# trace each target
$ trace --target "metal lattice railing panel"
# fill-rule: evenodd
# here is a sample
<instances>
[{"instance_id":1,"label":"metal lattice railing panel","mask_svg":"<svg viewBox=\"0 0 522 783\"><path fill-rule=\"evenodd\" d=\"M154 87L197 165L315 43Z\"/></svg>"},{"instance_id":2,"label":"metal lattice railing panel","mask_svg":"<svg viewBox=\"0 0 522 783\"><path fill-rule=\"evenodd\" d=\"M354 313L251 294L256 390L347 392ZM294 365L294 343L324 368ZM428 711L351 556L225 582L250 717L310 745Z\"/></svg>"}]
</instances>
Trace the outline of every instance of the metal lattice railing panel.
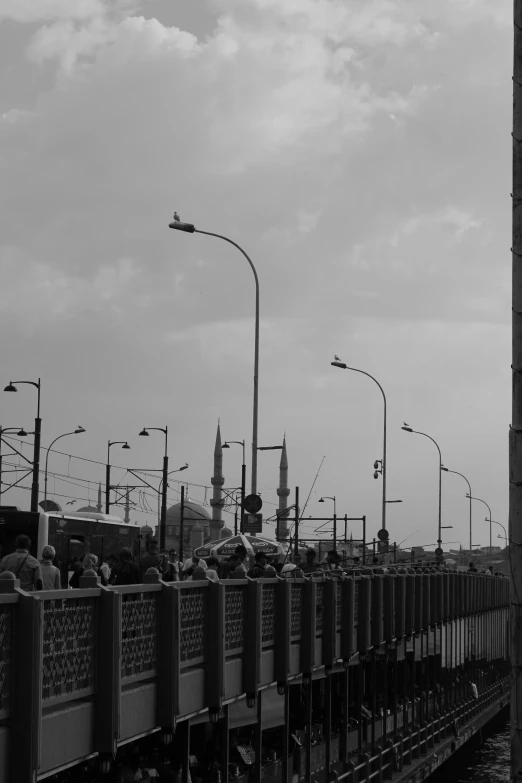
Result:
<instances>
[{"instance_id":1,"label":"metal lattice railing panel","mask_svg":"<svg viewBox=\"0 0 522 783\"><path fill-rule=\"evenodd\" d=\"M262 643L272 643L275 639L276 598L276 585L268 584L263 584L262 589Z\"/></svg>"},{"instance_id":2,"label":"metal lattice railing panel","mask_svg":"<svg viewBox=\"0 0 522 783\"><path fill-rule=\"evenodd\" d=\"M291 584L291 608L290 612L291 638L299 638L301 634L302 597L303 591L303 584Z\"/></svg>"},{"instance_id":3,"label":"metal lattice railing panel","mask_svg":"<svg viewBox=\"0 0 522 783\"><path fill-rule=\"evenodd\" d=\"M11 691L11 674L12 670L11 661L12 627L12 609L11 605L0 606L0 712L9 711Z\"/></svg>"},{"instance_id":4,"label":"metal lattice railing panel","mask_svg":"<svg viewBox=\"0 0 522 783\"><path fill-rule=\"evenodd\" d=\"M157 592L149 593L130 593L122 595L122 625L121 632L122 652L121 677L132 677L147 672L153 672L157 664Z\"/></svg>"},{"instance_id":5,"label":"metal lattice railing panel","mask_svg":"<svg viewBox=\"0 0 522 783\"><path fill-rule=\"evenodd\" d=\"M316 635L321 635L323 628L324 595L324 583L318 582L316 586L317 591L316 596Z\"/></svg>"},{"instance_id":6,"label":"metal lattice railing panel","mask_svg":"<svg viewBox=\"0 0 522 783\"><path fill-rule=\"evenodd\" d=\"M229 585L225 585L225 648L226 652L238 651L243 647L244 641L245 587L240 585L235 586Z\"/></svg>"},{"instance_id":7,"label":"metal lattice railing panel","mask_svg":"<svg viewBox=\"0 0 522 783\"><path fill-rule=\"evenodd\" d=\"M43 700L71 694L94 686L95 634L95 598L69 598L44 601L42 696Z\"/></svg>"},{"instance_id":8,"label":"metal lattice railing panel","mask_svg":"<svg viewBox=\"0 0 522 783\"><path fill-rule=\"evenodd\" d=\"M205 638L206 606L207 589L203 588L196 588L189 590L179 590L180 614L180 664L189 665L204 658Z\"/></svg>"}]
</instances>

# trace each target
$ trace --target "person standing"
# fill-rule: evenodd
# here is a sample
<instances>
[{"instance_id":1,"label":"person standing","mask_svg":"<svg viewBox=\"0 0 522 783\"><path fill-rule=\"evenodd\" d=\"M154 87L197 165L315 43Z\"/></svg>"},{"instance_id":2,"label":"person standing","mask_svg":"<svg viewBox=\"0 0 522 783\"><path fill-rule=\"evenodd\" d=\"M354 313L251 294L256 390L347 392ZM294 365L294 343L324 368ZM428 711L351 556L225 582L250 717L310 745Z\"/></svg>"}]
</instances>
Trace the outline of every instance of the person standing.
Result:
<instances>
[{"instance_id":1,"label":"person standing","mask_svg":"<svg viewBox=\"0 0 522 783\"><path fill-rule=\"evenodd\" d=\"M108 584L117 586L122 585L138 584L143 580L138 565L132 559L132 553L130 548L125 547L120 550L118 563L112 568Z\"/></svg>"},{"instance_id":2,"label":"person standing","mask_svg":"<svg viewBox=\"0 0 522 783\"><path fill-rule=\"evenodd\" d=\"M158 542L155 540L150 540L148 546L146 554L142 555L139 560L138 564L141 577L141 581L143 581L143 576L149 568L155 568L160 570L160 558L158 553L159 549Z\"/></svg>"},{"instance_id":3,"label":"person standing","mask_svg":"<svg viewBox=\"0 0 522 783\"><path fill-rule=\"evenodd\" d=\"M20 582L20 587L25 591L29 592L43 589L43 584L41 568L39 561L30 554L31 539L26 535L21 533L15 540L16 551L4 557L0 562L0 573L6 571L11 571Z\"/></svg>"},{"instance_id":4,"label":"person standing","mask_svg":"<svg viewBox=\"0 0 522 783\"><path fill-rule=\"evenodd\" d=\"M43 590L57 590L61 589L61 577L59 568L54 565L53 561L56 555L55 547L48 545L43 548L42 553L41 572L42 574Z\"/></svg>"}]
</instances>

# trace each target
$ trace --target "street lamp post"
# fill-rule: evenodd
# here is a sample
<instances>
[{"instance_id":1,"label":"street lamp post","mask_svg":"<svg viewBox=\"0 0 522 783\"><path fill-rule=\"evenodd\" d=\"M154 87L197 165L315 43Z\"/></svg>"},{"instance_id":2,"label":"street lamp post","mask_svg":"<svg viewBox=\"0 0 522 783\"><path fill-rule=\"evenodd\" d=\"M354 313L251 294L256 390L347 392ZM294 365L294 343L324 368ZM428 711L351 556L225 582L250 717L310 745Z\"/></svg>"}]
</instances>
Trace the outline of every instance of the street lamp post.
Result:
<instances>
[{"instance_id":1,"label":"street lamp post","mask_svg":"<svg viewBox=\"0 0 522 783\"><path fill-rule=\"evenodd\" d=\"M336 503L336 496L324 496L319 499L318 503L319 502L325 502L326 499L331 499L334 505L333 524L333 544L334 550L336 550L337 538L337 526Z\"/></svg>"},{"instance_id":2,"label":"street lamp post","mask_svg":"<svg viewBox=\"0 0 522 783\"><path fill-rule=\"evenodd\" d=\"M441 490L442 482L441 478L442 462L441 450L437 442L430 436L422 432L413 430L412 428L405 424L401 429L408 432L425 436L433 442L438 450L439 458L439 478L438 501L438 548L440 549L442 545L441 522Z\"/></svg>"},{"instance_id":3,"label":"street lamp post","mask_svg":"<svg viewBox=\"0 0 522 783\"><path fill-rule=\"evenodd\" d=\"M68 432L58 436L53 440L47 449L46 454L45 466L44 481L44 504L46 507L47 495L48 473L48 464L49 454L51 449L55 442L62 438L73 434L77 434L84 433L85 429L79 425L74 431ZM44 511L48 510L44 507Z\"/></svg>"},{"instance_id":4,"label":"street lamp post","mask_svg":"<svg viewBox=\"0 0 522 783\"><path fill-rule=\"evenodd\" d=\"M251 267L255 281L255 318L254 365L253 409L252 452L251 493L257 495L257 451L258 429L258 389L259 367L259 282L256 269L251 259L241 246L227 237L219 234L196 229L194 225L180 221L179 217L174 212L174 220L169 224L169 228L182 231L188 233L198 233L218 238L223 240L231 244L241 252Z\"/></svg>"},{"instance_id":5,"label":"street lamp post","mask_svg":"<svg viewBox=\"0 0 522 783\"><path fill-rule=\"evenodd\" d=\"M41 398L41 380L39 377L38 382L28 381L10 381L8 385L3 390L7 392L17 392L16 384L24 384L31 385L37 388L37 415L35 419L34 440L33 473L31 492L31 506L30 510L34 512L38 511L39 481L40 448L41 434L40 402Z\"/></svg>"},{"instance_id":6,"label":"street lamp post","mask_svg":"<svg viewBox=\"0 0 522 783\"><path fill-rule=\"evenodd\" d=\"M109 439L108 444L107 455L106 472L105 495L105 512L108 516L110 513L110 488L111 490L110 479L111 468L110 461L110 448L114 445L122 444L122 449L128 449L132 448L129 446L127 441L117 441L111 442Z\"/></svg>"},{"instance_id":7,"label":"street lamp post","mask_svg":"<svg viewBox=\"0 0 522 783\"><path fill-rule=\"evenodd\" d=\"M488 508L489 514L489 520L486 518L485 522L486 521L489 521L490 528L490 554L491 556L492 542L492 528L491 509L487 503L479 498L469 496L471 502L471 500L475 500L482 503Z\"/></svg>"},{"instance_id":8,"label":"street lamp post","mask_svg":"<svg viewBox=\"0 0 522 783\"><path fill-rule=\"evenodd\" d=\"M12 427L4 428L0 426L0 496L3 492L2 487L2 472L3 468L2 463L2 437L4 433L14 432L20 437L27 437L28 433L22 428L16 427ZM25 477L28 474L24 474Z\"/></svg>"},{"instance_id":9,"label":"street lamp post","mask_svg":"<svg viewBox=\"0 0 522 783\"><path fill-rule=\"evenodd\" d=\"M163 498L163 486L164 480L162 476L159 487L158 494L158 519L161 520L160 511L160 497ZM169 476L175 473L185 471L189 466L187 462L185 465L177 469L169 471ZM169 485L167 484L167 490Z\"/></svg>"},{"instance_id":10,"label":"street lamp post","mask_svg":"<svg viewBox=\"0 0 522 783\"><path fill-rule=\"evenodd\" d=\"M330 365L344 369L354 371L365 375L374 381L380 389L383 399L384 407L383 430L383 455L381 463L382 483L382 529L386 531L386 485L387 463L387 402L385 393L381 385L376 378L365 371L348 366L339 360L334 360Z\"/></svg>"},{"instance_id":11,"label":"street lamp post","mask_svg":"<svg viewBox=\"0 0 522 783\"><path fill-rule=\"evenodd\" d=\"M469 499L469 526L470 548L470 556L473 548L472 541L472 492L470 484L468 480L463 474L456 471L450 470L445 467L441 465L441 470L461 476L465 480L467 484L469 489L469 494L465 496Z\"/></svg>"},{"instance_id":12,"label":"street lamp post","mask_svg":"<svg viewBox=\"0 0 522 783\"><path fill-rule=\"evenodd\" d=\"M230 448L230 444L236 444L242 446L242 459L241 482L241 496L240 519L240 531L242 534L243 530L244 504L245 496L246 473L245 452L245 440L239 441L230 441L226 441L221 448ZM237 530L234 532L237 533Z\"/></svg>"},{"instance_id":13,"label":"street lamp post","mask_svg":"<svg viewBox=\"0 0 522 783\"><path fill-rule=\"evenodd\" d=\"M494 520L491 520L493 524L497 524L497 525L501 526L504 531L504 537L506 545L507 546L509 545L509 541L507 533L505 526L501 523ZM500 535L500 533L498 537L502 537Z\"/></svg>"},{"instance_id":14,"label":"street lamp post","mask_svg":"<svg viewBox=\"0 0 522 783\"><path fill-rule=\"evenodd\" d=\"M162 481L162 495L160 529L160 551L165 548L166 521L167 505L168 464L168 426L164 428L152 427L144 427L139 434L141 436L149 436L149 430L162 431L165 436L165 452L163 460Z\"/></svg>"}]
</instances>

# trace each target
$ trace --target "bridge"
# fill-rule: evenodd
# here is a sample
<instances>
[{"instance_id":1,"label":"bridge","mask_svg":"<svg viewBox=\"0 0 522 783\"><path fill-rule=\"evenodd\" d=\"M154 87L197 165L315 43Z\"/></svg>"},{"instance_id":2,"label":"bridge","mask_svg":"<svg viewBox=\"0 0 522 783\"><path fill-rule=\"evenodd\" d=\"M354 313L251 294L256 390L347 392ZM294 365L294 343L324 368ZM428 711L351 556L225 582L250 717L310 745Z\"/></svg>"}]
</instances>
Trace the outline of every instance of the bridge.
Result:
<instances>
[{"instance_id":1,"label":"bridge","mask_svg":"<svg viewBox=\"0 0 522 783\"><path fill-rule=\"evenodd\" d=\"M145 584L121 587L101 587L94 576L82 577L82 589L24 593L12 574L0 574L0 783L32 783L94 756L108 768L120 748L157 730L182 758L182 780L188 780L191 735L203 721L219 737L222 780L227 780L232 725L253 724L255 758L249 780L379 781L388 778L414 781L445 759L507 703L509 581L503 578L435 570L394 569L385 574L357 573L343 580L284 579L207 581L164 584L157 574L147 574ZM263 732L267 725L280 725L280 757L268 763L262 758Z\"/></svg>"}]
</instances>

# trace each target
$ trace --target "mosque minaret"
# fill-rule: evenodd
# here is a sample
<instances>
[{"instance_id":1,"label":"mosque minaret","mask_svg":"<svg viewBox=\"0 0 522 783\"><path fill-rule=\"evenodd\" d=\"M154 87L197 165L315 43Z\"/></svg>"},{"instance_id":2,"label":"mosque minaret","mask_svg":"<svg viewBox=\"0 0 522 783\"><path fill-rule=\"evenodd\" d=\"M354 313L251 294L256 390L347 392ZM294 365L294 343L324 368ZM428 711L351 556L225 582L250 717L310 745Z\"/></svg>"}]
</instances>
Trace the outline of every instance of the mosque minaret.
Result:
<instances>
[{"instance_id":1,"label":"mosque minaret","mask_svg":"<svg viewBox=\"0 0 522 783\"><path fill-rule=\"evenodd\" d=\"M278 532L277 537L279 540L288 538L289 534L288 525L288 512L287 508L290 491L288 487L288 463L286 447L286 439L284 437L279 469L279 486L277 490L277 494L279 498L279 502L278 515L279 523L277 528Z\"/></svg>"},{"instance_id":2,"label":"mosque minaret","mask_svg":"<svg viewBox=\"0 0 522 783\"><path fill-rule=\"evenodd\" d=\"M224 504L223 493L223 489L224 480L222 468L223 456L220 430L220 426L218 422L214 453L214 474L211 480L213 488L213 496L210 502L212 509L212 519L210 523L211 540L219 539L224 523L222 520L222 511Z\"/></svg>"}]
</instances>

